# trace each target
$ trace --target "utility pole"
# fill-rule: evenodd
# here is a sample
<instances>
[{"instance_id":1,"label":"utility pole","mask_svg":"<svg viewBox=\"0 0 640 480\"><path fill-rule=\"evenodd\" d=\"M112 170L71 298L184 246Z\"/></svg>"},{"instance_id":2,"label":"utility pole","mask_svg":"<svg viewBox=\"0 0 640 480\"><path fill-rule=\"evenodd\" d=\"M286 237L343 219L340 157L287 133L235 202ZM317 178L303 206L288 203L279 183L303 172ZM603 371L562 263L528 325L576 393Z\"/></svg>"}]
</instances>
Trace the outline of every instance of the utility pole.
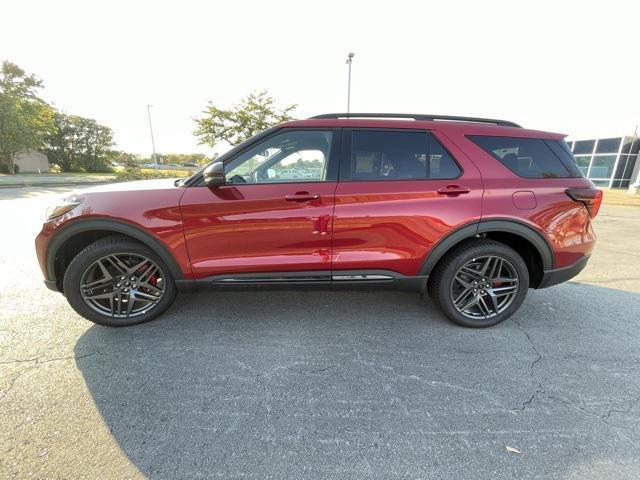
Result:
<instances>
[{"instance_id":1,"label":"utility pole","mask_svg":"<svg viewBox=\"0 0 640 480\"><path fill-rule=\"evenodd\" d=\"M350 103L351 81L351 72L352 62L355 54L353 52L349 52L346 62L348 65L348 81L347 102L347 113L351 112L350 111Z\"/></svg>"},{"instance_id":2,"label":"utility pole","mask_svg":"<svg viewBox=\"0 0 640 480\"><path fill-rule=\"evenodd\" d=\"M150 110L153 105L147 105L148 119L150 131L152 147L153 156L152 157L155 164L155 167L157 171L158 165L156 154L154 136L153 132L151 116Z\"/></svg>"}]
</instances>

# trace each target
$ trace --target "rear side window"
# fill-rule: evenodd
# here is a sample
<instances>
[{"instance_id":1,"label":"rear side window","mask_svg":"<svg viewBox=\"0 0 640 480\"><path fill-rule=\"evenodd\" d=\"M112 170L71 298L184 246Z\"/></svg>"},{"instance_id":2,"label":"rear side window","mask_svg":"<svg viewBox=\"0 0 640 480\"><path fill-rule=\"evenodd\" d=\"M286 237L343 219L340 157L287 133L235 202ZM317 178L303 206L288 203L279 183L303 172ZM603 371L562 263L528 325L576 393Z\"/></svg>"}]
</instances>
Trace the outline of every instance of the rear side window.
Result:
<instances>
[{"instance_id":1,"label":"rear side window","mask_svg":"<svg viewBox=\"0 0 640 480\"><path fill-rule=\"evenodd\" d=\"M457 178L461 172L460 168L443 146L430 134L426 132L413 132L365 130L353 130L352 137L350 176L351 180L359 181L378 180L407 180L448 179Z\"/></svg>"},{"instance_id":2,"label":"rear side window","mask_svg":"<svg viewBox=\"0 0 640 480\"><path fill-rule=\"evenodd\" d=\"M581 176L571 154L557 142L540 139L509 137L477 136L468 136L468 138L491 155L514 173L524 178L556 178L577 177Z\"/></svg>"}]
</instances>

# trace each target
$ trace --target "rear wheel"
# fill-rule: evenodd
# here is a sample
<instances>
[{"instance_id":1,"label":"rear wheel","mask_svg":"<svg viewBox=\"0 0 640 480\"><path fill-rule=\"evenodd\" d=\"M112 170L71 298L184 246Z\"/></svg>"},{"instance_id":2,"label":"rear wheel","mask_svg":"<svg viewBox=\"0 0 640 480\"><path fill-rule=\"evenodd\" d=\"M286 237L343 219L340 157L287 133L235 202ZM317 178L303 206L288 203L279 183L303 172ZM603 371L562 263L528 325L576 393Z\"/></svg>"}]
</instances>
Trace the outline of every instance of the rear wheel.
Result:
<instances>
[{"instance_id":1,"label":"rear wheel","mask_svg":"<svg viewBox=\"0 0 640 480\"><path fill-rule=\"evenodd\" d=\"M165 311L172 303L176 294L174 280L166 264L153 252L142 244L123 236L113 236L98 240L84 249L72 260L65 273L63 286L65 295L70 305L82 316L98 324L109 326L127 326L149 321Z\"/></svg>"},{"instance_id":2,"label":"rear wheel","mask_svg":"<svg viewBox=\"0 0 640 480\"><path fill-rule=\"evenodd\" d=\"M449 252L439 264L430 279L429 286L431 296L449 319L458 324L469 327L488 327L504 321L517 311L526 296L529 285L529 274L526 264L516 251L501 243L483 239L469 241Z\"/></svg>"}]
</instances>

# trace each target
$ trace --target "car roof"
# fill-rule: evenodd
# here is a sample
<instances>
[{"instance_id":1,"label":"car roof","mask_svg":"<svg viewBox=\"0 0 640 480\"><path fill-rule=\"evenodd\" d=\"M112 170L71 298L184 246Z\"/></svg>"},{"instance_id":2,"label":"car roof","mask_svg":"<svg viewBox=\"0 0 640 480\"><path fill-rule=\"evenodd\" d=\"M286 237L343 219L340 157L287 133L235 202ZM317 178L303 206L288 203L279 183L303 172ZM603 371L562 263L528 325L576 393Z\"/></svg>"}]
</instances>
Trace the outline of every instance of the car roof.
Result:
<instances>
[{"instance_id":1,"label":"car roof","mask_svg":"<svg viewBox=\"0 0 640 480\"><path fill-rule=\"evenodd\" d=\"M411 129L439 131L445 134L462 135L506 136L517 137L551 139L558 140L563 139L566 135L562 134L522 128L508 125L498 125L490 123L483 123L476 121L450 120L419 120L395 118L311 118L300 120L295 120L281 124L280 127L299 128L367 128L396 129Z\"/></svg>"}]
</instances>

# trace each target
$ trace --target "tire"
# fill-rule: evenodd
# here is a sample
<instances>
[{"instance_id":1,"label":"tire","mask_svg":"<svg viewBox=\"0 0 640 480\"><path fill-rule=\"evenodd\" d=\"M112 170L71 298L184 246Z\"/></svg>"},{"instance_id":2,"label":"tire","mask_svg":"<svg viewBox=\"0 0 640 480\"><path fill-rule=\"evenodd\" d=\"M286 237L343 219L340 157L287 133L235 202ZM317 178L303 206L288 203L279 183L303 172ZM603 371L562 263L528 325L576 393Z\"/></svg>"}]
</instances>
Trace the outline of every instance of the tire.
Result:
<instances>
[{"instance_id":1,"label":"tire","mask_svg":"<svg viewBox=\"0 0 640 480\"><path fill-rule=\"evenodd\" d=\"M173 276L162 259L146 246L128 237L118 235L103 238L87 246L74 257L65 272L63 283L63 290L68 302L75 311L85 318L97 324L114 327L128 326L150 321L168 309L173 302L177 292ZM126 275L123 274L139 265L139 269ZM81 291L81 284L86 287Z\"/></svg>"},{"instance_id":2,"label":"tire","mask_svg":"<svg viewBox=\"0 0 640 480\"><path fill-rule=\"evenodd\" d=\"M429 292L432 299L449 319L455 323L466 327L481 328L493 326L507 319L517 311L526 297L529 286L529 272L524 260L517 252L505 244L485 239L470 240L448 252L443 259L439 262L429 280ZM494 270L500 270L490 278Z\"/></svg>"}]
</instances>

